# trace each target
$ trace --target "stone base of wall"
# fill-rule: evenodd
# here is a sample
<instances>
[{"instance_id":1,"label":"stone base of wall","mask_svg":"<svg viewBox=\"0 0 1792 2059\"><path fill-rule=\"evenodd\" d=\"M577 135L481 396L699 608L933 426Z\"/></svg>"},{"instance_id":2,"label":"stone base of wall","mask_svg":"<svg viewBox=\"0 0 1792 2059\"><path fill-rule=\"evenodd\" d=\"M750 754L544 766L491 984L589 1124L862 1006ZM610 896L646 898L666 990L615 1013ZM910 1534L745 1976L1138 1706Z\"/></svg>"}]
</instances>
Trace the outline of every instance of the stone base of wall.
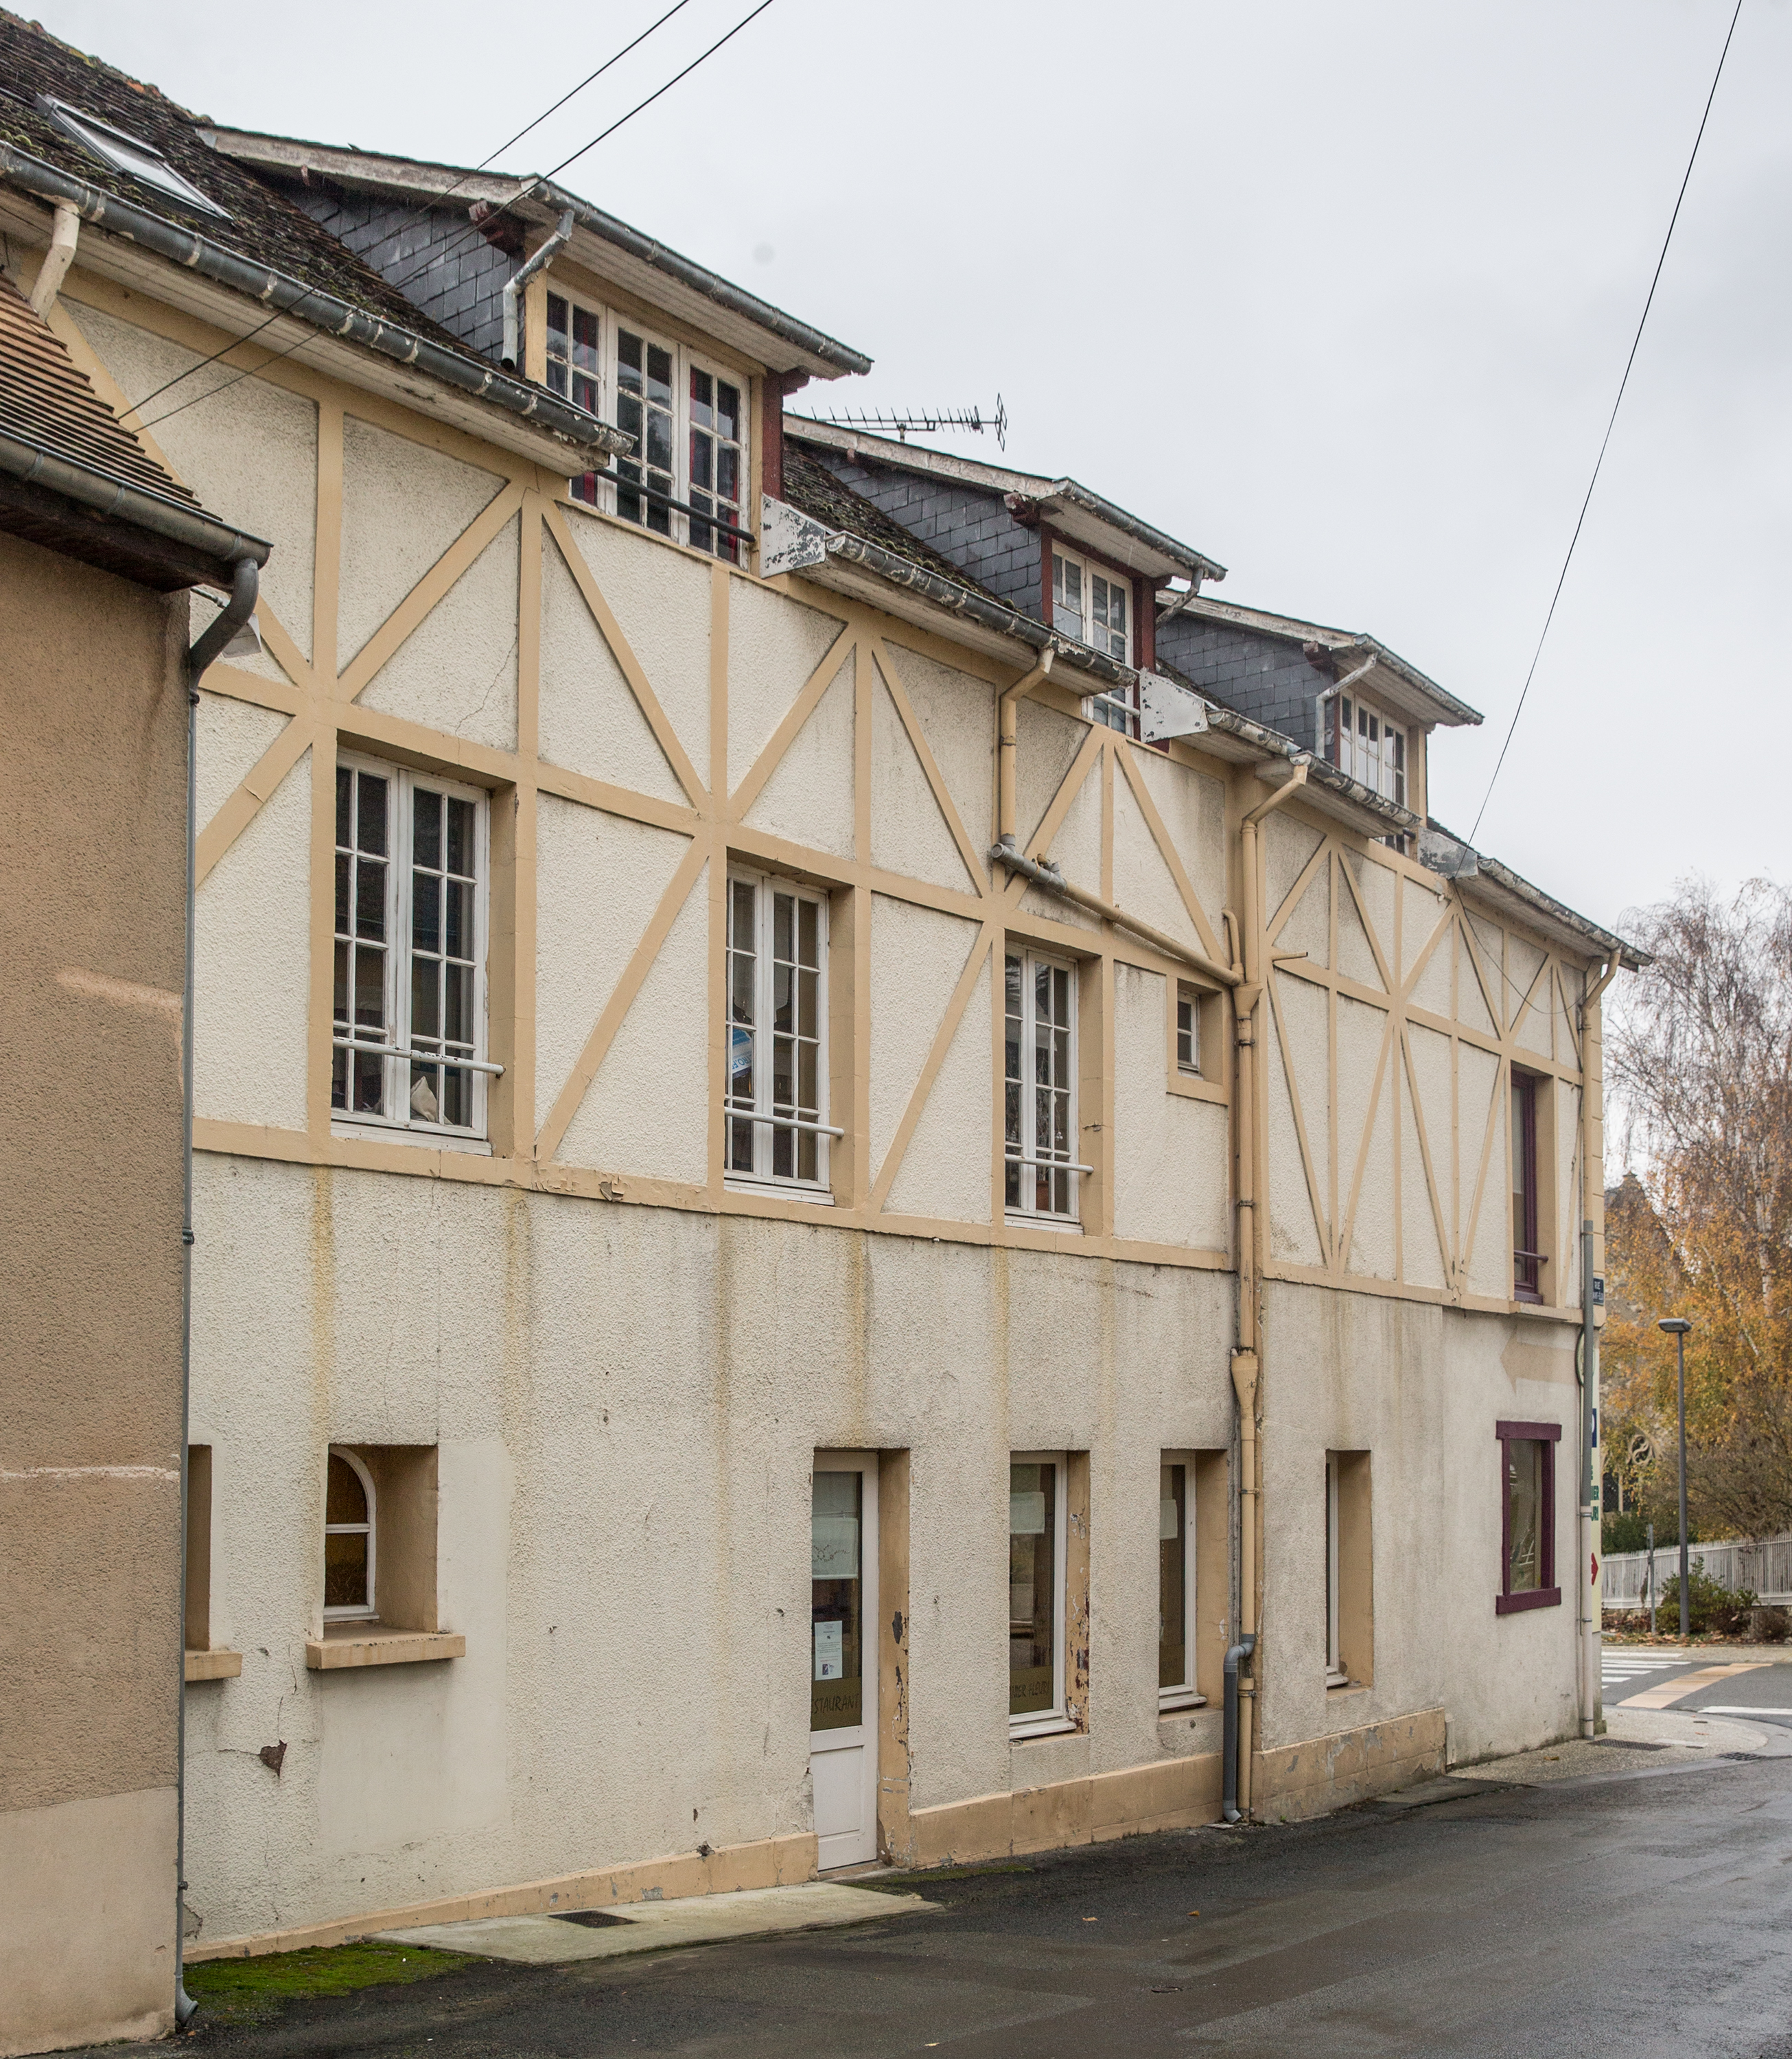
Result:
<instances>
[{"instance_id":1,"label":"stone base of wall","mask_svg":"<svg viewBox=\"0 0 1792 2059\"><path fill-rule=\"evenodd\" d=\"M368 1912L337 1920L230 1938L190 1942L185 1957L189 1961L254 1956L342 1943L388 1930L479 1918L541 1914L791 1885L810 1880L815 1874L816 1842L813 1834L800 1834L718 1849L706 1856L691 1852L480 1892Z\"/></svg>"},{"instance_id":2,"label":"stone base of wall","mask_svg":"<svg viewBox=\"0 0 1792 2059\"><path fill-rule=\"evenodd\" d=\"M1437 1708L1268 1752L1255 1761L1252 1790L1252 1814L1263 1822L1293 1822L1319 1815L1445 1770L1445 1714Z\"/></svg>"},{"instance_id":3,"label":"stone base of wall","mask_svg":"<svg viewBox=\"0 0 1792 2059\"><path fill-rule=\"evenodd\" d=\"M1223 1785L1220 1754L1207 1754L913 1811L908 1818L910 1841L906 1851L892 1854L894 1863L921 1867L967 1862L1097 1842L1146 1832L1192 1827L1217 1819Z\"/></svg>"}]
</instances>

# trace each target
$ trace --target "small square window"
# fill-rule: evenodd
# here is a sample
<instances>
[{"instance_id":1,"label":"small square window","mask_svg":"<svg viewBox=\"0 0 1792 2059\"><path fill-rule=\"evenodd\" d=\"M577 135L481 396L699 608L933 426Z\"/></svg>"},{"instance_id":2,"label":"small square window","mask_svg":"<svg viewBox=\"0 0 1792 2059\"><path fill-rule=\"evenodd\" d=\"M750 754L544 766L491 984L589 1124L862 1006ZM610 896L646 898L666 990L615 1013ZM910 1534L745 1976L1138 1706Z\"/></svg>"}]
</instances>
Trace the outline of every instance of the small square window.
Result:
<instances>
[{"instance_id":1,"label":"small square window","mask_svg":"<svg viewBox=\"0 0 1792 2059\"><path fill-rule=\"evenodd\" d=\"M1202 1072L1201 1027L1201 997L1197 990L1184 983L1178 987L1177 998L1177 1065L1178 1071L1186 1075L1199 1077Z\"/></svg>"}]
</instances>

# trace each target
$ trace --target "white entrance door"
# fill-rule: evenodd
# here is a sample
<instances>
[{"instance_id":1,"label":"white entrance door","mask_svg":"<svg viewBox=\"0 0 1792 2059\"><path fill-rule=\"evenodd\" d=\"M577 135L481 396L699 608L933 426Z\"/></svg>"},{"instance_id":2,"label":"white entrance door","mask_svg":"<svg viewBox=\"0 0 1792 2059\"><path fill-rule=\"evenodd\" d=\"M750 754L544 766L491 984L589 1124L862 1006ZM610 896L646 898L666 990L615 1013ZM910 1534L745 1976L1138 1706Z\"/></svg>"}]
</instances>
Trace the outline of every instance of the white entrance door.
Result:
<instances>
[{"instance_id":1,"label":"white entrance door","mask_svg":"<svg viewBox=\"0 0 1792 2059\"><path fill-rule=\"evenodd\" d=\"M812 1623L810 1643L811 1774L818 1867L822 1870L870 1862L878 1857L876 1802L878 1737L877 1460L875 1454L817 1453L813 1475L811 1527Z\"/></svg>"}]
</instances>

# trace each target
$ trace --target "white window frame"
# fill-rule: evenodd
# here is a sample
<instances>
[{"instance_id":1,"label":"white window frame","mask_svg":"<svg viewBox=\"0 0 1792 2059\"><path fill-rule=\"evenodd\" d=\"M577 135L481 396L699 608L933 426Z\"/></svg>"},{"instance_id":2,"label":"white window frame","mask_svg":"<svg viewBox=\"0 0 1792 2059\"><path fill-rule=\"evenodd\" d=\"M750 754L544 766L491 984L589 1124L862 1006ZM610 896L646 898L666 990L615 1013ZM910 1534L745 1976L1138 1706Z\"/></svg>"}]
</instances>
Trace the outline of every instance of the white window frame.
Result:
<instances>
[{"instance_id":1,"label":"white window frame","mask_svg":"<svg viewBox=\"0 0 1792 2059\"><path fill-rule=\"evenodd\" d=\"M1053 1683L1052 1708L1009 1717L1009 1734L1011 1742L1069 1732L1076 1728L1067 1713L1065 1687L1065 1647L1067 1641L1067 1604L1068 1456L1067 1452L1019 1451L1009 1452L1009 1464L1049 1464L1054 1468L1053 1603Z\"/></svg>"},{"instance_id":2,"label":"white window frame","mask_svg":"<svg viewBox=\"0 0 1792 2059\"><path fill-rule=\"evenodd\" d=\"M1348 1675L1341 1663L1339 1545L1340 1475L1338 1454L1328 1452L1325 1461L1325 1585L1326 1622L1325 1683L1328 1688L1348 1685Z\"/></svg>"},{"instance_id":3,"label":"white window frame","mask_svg":"<svg viewBox=\"0 0 1792 2059\"><path fill-rule=\"evenodd\" d=\"M1391 717L1377 704L1334 689L1319 696L1317 721L1321 758L1376 794L1403 806L1408 806L1410 739L1408 727Z\"/></svg>"},{"instance_id":4,"label":"white window frame","mask_svg":"<svg viewBox=\"0 0 1792 2059\"><path fill-rule=\"evenodd\" d=\"M691 500L692 373L699 373L734 387L739 396L739 436L731 440L739 453L739 492L730 526L747 532L753 480L753 394L751 377L659 334L639 319L567 292L550 281L548 293L567 305L569 355L548 360L547 382L552 390L572 398L574 381L592 377L570 356L575 311L595 317L598 326L596 404L592 411L612 424L619 423L620 339L624 332L669 354L673 367L671 499L688 504ZM727 563L747 564L748 549L744 534L731 537L712 525L707 542L692 540L693 524L701 532L705 519L675 507L659 510L668 526L663 530L619 511L618 493L631 490L612 471L576 476L570 483L572 497L623 520Z\"/></svg>"},{"instance_id":5,"label":"white window frame","mask_svg":"<svg viewBox=\"0 0 1792 2059\"><path fill-rule=\"evenodd\" d=\"M1179 1465L1184 1471L1184 1507L1183 1567L1185 1679L1182 1683L1158 1688L1158 1708L1163 1712L1205 1705L1205 1698L1197 1691L1196 1525L1197 1470L1192 1452L1168 1451L1161 1453L1159 1491L1159 1544L1163 1543L1161 1470Z\"/></svg>"},{"instance_id":6,"label":"white window frame","mask_svg":"<svg viewBox=\"0 0 1792 2059\"><path fill-rule=\"evenodd\" d=\"M38 106L55 125L100 162L145 185L163 192L188 207L227 221L233 217L173 167L162 151L145 140L47 94L38 96Z\"/></svg>"},{"instance_id":7,"label":"white window frame","mask_svg":"<svg viewBox=\"0 0 1792 2059\"><path fill-rule=\"evenodd\" d=\"M1132 577L1064 544L1053 535L1047 544L1050 553L1051 627L1119 663L1133 667L1137 645L1137 592ZM1136 675L1129 683L1117 683L1085 700L1085 713L1091 721L1117 730L1135 740L1140 735L1140 686ZM1105 641L1097 639L1093 620L1095 606L1094 582L1098 579L1124 595L1126 620L1120 651L1114 650L1112 631ZM1081 600L1074 630L1059 617L1066 585L1062 568L1076 568Z\"/></svg>"},{"instance_id":8,"label":"white window frame","mask_svg":"<svg viewBox=\"0 0 1792 2059\"><path fill-rule=\"evenodd\" d=\"M1202 990L1185 982L1177 982L1176 991L1176 1069L1183 1077L1205 1077L1201 1063L1201 1019L1206 996ZM1185 1061L1182 1052L1185 1010L1191 1056Z\"/></svg>"},{"instance_id":9,"label":"white window frame","mask_svg":"<svg viewBox=\"0 0 1792 2059\"><path fill-rule=\"evenodd\" d=\"M826 894L785 874L732 864L727 874L728 894L723 936L724 1097L723 1108L725 1184L731 1189L798 1195L831 1202L830 1144L845 1133L829 1123L829 898ZM775 895L782 891L818 909L817 1105L814 1115L779 1120L773 1096L774 1071L769 1048L774 1013ZM751 1109L737 1112L731 1091L733 1039L737 1028L732 1016L734 889L738 883L752 886L755 898L755 982L753 1072L755 1091ZM816 1140L816 1177L777 1174L772 1168L779 1131L814 1133ZM731 1169L732 1131L741 1112L751 1113L755 1135L755 1169L751 1173Z\"/></svg>"},{"instance_id":10,"label":"white window frame","mask_svg":"<svg viewBox=\"0 0 1792 2059\"><path fill-rule=\"evenodd\" d=\"M332 1444L328 1448L326 1464L326 1519L323 1528L325 1539L333 1534L353 1535L365 1534L367 1539L367 1602L364 1605L324 1607L323 1615L325 1622L371 1620L377 1616L376 1559L378 1519L376 1496L372 1477L364 1464L348 1448ZM333 1524L327 1520L328 1459L340 1458L348 1464L359 1479L365 1495L368 1519L366 1524Z\"/></svg>"},{"instance_id":11,"label":"white window frame","mask_svg":"<svg viewBox=\"0 0 1792 2059\"><path fill-rule=\"evenodd\" d=\"M346 1025L331 1017L333 1051L343 1050L348 1061L349 1106L332 1108L332 1132L340 1134L412 1134L463 1148L488 1148L489 1082L504 1072L488 1057L488 989L490 871L489 795L483 790L372 757L344 751L337 756L337 768L385 779L389 786L385 917L387 932L383 1010L388 1033L382 1038L353 1024L352 976ZM408 1081L411 1065L412 921L414 888L413 806L419 787L474 806L476 950L473 958L473 1053L448 1068L471 1076L471 1121L464 1125L431 1121L412 1109ZM394 1055L381 1059L382 1104L378 1112L352 1106L356 1049L389 1049ZM420 1062L441 1063L426 1053Z\"/></svg>"},{"instance_id":12,"label":"white window frame","mask_svg":"<svg viewBox=\"0 0 1792 2059\"><path fill-rule=\"evenodd\" d=\"M1080 1134L1078 1102L1079 1046L1079 966L1076 959L1033 950L1022 940L1010 939L1004 951L1004 1105L1002 1110L1006 1220L1018 1226L1081 1227L1078 1181L1095 1169L1077 1162L1073 1156ZM1041 966L1068 973L1068 1156L1058 1157L1037 1137L1034 1054L1037 1036L1035 969ZM1006 974L1008 960L1017 956L1021 962L1021 1006L1020 1041L1020 1136L1017 1141L1008 1137L1006 1103ZM1067 1208L1061 1211L1037 1206L1037 1178L1029 1182L1027 1174L1041 1169L1065 1172ZM1007 1169L1019 1165L1018 1201L1006 1201Z\"/></svg>"}]
</instances>

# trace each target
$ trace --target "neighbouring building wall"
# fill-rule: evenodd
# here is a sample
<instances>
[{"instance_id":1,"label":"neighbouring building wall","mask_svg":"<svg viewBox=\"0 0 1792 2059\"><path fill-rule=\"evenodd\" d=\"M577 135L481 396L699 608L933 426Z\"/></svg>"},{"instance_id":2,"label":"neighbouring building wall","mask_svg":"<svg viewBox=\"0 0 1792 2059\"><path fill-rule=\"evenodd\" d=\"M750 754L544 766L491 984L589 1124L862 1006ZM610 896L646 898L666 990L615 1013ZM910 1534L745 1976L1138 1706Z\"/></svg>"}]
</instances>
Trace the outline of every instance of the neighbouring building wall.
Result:
<instances>
[{"instance_id":1,"label":"neighbouring building wall","mask_svg":"<svg viewBox=\"0 0 1792 2059\"><path fill-rule=\"evenodd\" d=\"M175 1977L175 1739L179 1684L181 1086L186 704L181 671L187 607L29 544L0 537L0 751L10 791L0 830L0 959L6 987L0 1055L12 1102L0 1224L8 1287L0 1344L0 2053L154 2034L171 2025Z\"/></svg>"}]
</instances>

